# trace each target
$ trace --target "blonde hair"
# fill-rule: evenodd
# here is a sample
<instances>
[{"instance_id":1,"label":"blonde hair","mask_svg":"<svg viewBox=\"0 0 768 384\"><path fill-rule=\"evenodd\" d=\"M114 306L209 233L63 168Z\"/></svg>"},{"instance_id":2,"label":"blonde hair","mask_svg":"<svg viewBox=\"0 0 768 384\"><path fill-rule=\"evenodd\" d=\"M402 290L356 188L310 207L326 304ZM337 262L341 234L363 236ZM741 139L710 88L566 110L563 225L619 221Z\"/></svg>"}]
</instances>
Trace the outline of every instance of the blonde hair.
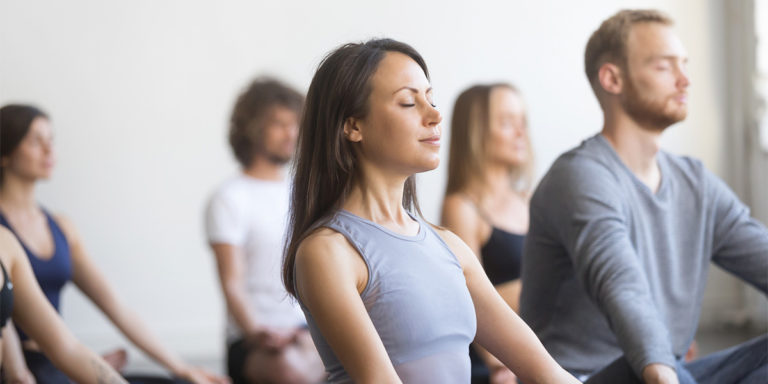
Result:
<instances>
[{"instance_id":1,"label":"blonde hair","mask_svg":"<svg viewBox=\"0 0 768 384\"><path fill-rule=\"evenodd\" d=\"M519 97L523 97L515 86L505 83L497 83L488 85L474 85L460 94L455 103L451 123L451 134L446 194L465 192L471 183L485 183L485 164L487 160L486 144L490 133L490 95L494 89L507 89L515 93ZM518 190L527 192L532 187L533 173L533 152L531 148L530 137L527 133L528 123L526 114L524 121L529 155L525 164L509 169L514 182L513 187Z\"/></svg>"},{"instance_id":2,"label":"blonde hair","mask_svg":"<svg viewBox=\"0 0 768 384\"><path fill-rule=\"evenodd\" d=\"M584 59L586 75L595 94L599 97L600 86L598 78L598 73L601 66L607 62L611 62L622 68L626 68L627 53L626 48L628 36L633 26L640 23L657 23L668 26L674 23L672 19L660 11L652 10L622 10L605 20L591 36L586 46Z\"/></svg>"}]
</instances>

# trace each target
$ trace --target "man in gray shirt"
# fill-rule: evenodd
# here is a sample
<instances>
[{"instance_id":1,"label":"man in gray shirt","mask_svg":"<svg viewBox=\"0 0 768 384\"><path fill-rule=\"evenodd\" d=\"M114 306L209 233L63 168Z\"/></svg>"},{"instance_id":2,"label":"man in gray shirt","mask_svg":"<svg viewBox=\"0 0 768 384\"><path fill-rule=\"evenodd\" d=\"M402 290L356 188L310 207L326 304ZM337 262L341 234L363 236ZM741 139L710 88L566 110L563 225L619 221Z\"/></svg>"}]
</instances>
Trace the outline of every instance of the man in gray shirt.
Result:
<instances>
[{"instance_id":1,"label":"man in gray shirt","mask_svg":"<svg viewBox=\"0 0 768 384\"><path fill-rule=\"evenodd\" d=\"M655 11L622 11L606 20L588 41L585 56L586 73L605 115L603 131L560 157L541 182L531 201L531 224L523 260L521 314L559 363L576 374L591 377L588 383L740 383L768 383L768 340L765 336L685 365L681 361L696 331L710 261L763 291L768 293L768 230L750 216L749 211L722 181L706 170L699 161L667 153L659 149L659 136L669 126L686 118L687 91L686 53L667 16Z\"/></svg>"}]
</instances>

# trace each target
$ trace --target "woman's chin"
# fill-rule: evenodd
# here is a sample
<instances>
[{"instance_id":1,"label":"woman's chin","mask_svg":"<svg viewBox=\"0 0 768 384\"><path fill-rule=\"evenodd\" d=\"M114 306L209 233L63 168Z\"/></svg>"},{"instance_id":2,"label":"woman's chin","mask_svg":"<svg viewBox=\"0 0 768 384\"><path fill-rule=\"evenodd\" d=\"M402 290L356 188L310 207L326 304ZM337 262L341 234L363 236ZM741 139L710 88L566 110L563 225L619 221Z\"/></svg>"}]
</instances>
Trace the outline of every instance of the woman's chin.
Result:
<instances>
[{"instance_id":1,"label":"woman's chin","mask_svg":"<svg viewBox=\"0 0 768 384\"><path fill-rule=\"evenodd\" d=\"M414 172L417 173L421 173L431 171L435 169L439 166L440 160L441 159L437 158L436 159L428 161L421 165L421 166L418 171Z\"/></svg>"},{"instance_id":2,"label":"woman's chin","mask_svg":"<svg viewBox=\"0 0 768 384\"><path fill-rule=\"evenodd\" d=\"M38 175L35 178L36 181L48 181L51 179L52 173L53 172L46 172Z\"/></svg>"}]
</instances>

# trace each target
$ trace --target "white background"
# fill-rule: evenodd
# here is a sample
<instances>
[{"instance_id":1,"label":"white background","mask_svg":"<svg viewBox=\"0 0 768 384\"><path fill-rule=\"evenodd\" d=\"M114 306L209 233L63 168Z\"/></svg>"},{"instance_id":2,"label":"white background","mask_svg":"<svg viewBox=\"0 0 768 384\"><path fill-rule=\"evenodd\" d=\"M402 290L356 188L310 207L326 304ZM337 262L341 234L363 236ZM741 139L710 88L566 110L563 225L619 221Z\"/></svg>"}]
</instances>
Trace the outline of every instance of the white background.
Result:
<instances>
[{"instance_id":1,"label":"white background","mask_svg":"<svg viewBox=\"0 0 768 384\"><path fill-rule=\"evenodd\" d=\"M39 188L40 203L69 217L78 227L91 254L127 305L136 310L164 341L188 358L215 356L223 351L223 308L212 259L203 237L202 212L207 197L217 184L238 170L224 139L228 117L235 95L257 74L272 74L305 91L317 64L325 53L341 43L377 37L392 37L412 44L428 62L447 134L453 100L463 88L477 82L508 81L520 86L529 107L531 134L537 157L537 178L543 174L556 156L601 129L601 114L583 73L583 50L588 37L601 21L622 8L655 7L666 11L676 20L679 34L690 53L690 118L666 132L663 145L670 151L699 157L714 172L722 174L724 122L721 4L717 0L658 1L598 0L566 1L304 1L31 1L1 0L0 5L0 103L17 102L35 103L50 113L55 127L58 164L52 179ZM96 349L125 344L116 331L75 288L69 287L63 297L63 317L77 336ZM445 162L435 171L419 176L420 199L426 218L437 223L446 176ZM704 323L716 317L709 308L732 305L740 289L731 281L717 278L705 303Z\"/></svg>"}]
</instances>

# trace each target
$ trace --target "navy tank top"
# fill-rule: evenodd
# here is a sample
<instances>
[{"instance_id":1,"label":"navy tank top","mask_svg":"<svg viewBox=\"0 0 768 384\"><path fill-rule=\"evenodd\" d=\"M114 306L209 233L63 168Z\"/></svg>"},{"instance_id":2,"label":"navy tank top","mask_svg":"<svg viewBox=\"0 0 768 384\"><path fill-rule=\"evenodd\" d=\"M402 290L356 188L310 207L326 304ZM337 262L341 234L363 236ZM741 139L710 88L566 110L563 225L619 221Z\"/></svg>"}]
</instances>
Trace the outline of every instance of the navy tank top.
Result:
<instances>
[{"instance_id":1,"label":"navy tank top","mask_svg":"<svg viewBox=\"0 0 768 384\"><path fill-rule=\"evenodd\" d=\"M324 225L344 235L359 253L367 266L369 275L367 285L360 296L379 336L398 375L404 383L457 383L466 384L470 382L470 361L466 351L476 334L476 316L460 263L448 246L429 224L420 218L413 217L419 224L419 233L414 236L401 235L373 222L343 210L338 212ZM352 381L320 331L306 307L302 305L312 337L329 375L329 383L348 383Z\"/></svg>"},{"instance_id":2,"label":"navy tank top","mask_svg":"<svg viewBox=\"0 0 768 384\"><path fill-rule=\"evenodd\" d=\"M4 328L12 314L13 302L13 285L3 263L0 261L0 268L2 268L3 280L2 286L0 289L0 329ZM0 337L2 337L1 332Z\"/></svg>"},{"instance_id":3,"label":"navy tank top","mask_svg":"<svg viewBox=\"0 0 768 384\"><path fill-rule=\"evenodd\" d=\"M31 251L11 226L3 214L0 212L0 224L9 229L16 237L19 242L22 246L29 260L35 276L43 292L49 301L58 312L59 310L60 298L60 294L63 287L72 277L72 268L70 250L69 245L63 232L50 214L43 208L43 212L46 217L48 225L54 240L54 255L49 259L42 259L36 255ZM28 338L20 329L19 332L20 338L25 341Z\"/></svg>"}]
</instances>

